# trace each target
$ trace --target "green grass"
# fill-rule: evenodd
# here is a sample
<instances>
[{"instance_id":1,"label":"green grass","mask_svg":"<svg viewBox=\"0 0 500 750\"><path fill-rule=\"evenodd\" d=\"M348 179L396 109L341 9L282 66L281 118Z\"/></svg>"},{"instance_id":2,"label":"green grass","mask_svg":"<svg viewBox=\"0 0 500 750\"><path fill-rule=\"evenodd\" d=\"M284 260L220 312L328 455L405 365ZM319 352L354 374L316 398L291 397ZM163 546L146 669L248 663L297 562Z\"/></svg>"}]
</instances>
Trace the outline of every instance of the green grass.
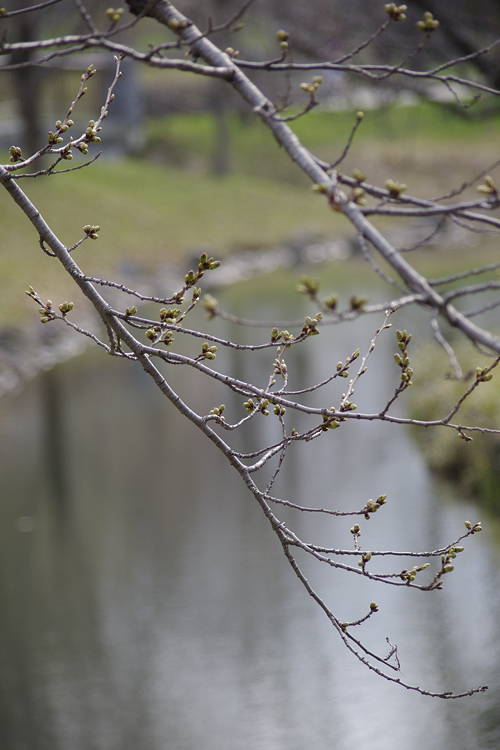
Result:
<instances>
[{"instance_id":1,"label":"green grass","mask_svg":"<svg viewBox=\"0 0 500 750\"><path fill-rule=\"evenodd\" d=\"M468 433L470 442L461 439L455 430L441 427L414 432L416 437L431 468L438 474L452 481L463 495L472 495L490 510L500 515L500 440L498 435L484 434L477 432ZM449 377L450 368L446 358L436 346L425 345L418 350L412 360L414 387L409 390L409 415L414 419L430 420L443 418L458 401L474 380L476 367L488 367L493 363L462 341L454 348L468 378L465 383ZM500 377L497 370L493 370L493 380L480 384L466 400L452 420L453 424L479 426L497 430L500 418Z\"/></svg>"},{"instance_id":2,"label":"green grass","mask_svg":"<svg viewBox=\"0 0 500 750\"><path fill-rule=\"evenodd\" d=\"M209 246L218 257L234 249L268 247L285 242L293 233L306 229L334 238L353 234L346 220L326 208L324 197L313 195L307 180L290 160L258 119L246 120L237 115L229 117L229 145L233 170L227 177L213 177L209 172L214 136L214 120L208 115L182 115L151 120L147 125L147 146L145 159L103 160L71 174L19 182L64 243L70 246L81 237L84 223L101 225L99 241L86 241L75 253L75 260L90 274L115 274L125 262L150 272L161 271L174 262L181 268L201 246ZM382 183L388 176L406 181L413 193L445 190L488 163L499 118L471 122L430 104L417 107L392 107L366 113L351 153L342 167L347 173L354 165L363 169L373 181ZM0 324L33 313L22 292L31 284L56 302L73 295L73 286L56 264L41 252L36 233L6 193L0 200L1 251L0 256ZM306 146L325 159L335 159L341 152L355 119L355 113L315 112L291 124ZM428 253L424 262L441 266L438 274L446 272L444 254Z\"/></svg>"},{"instance_id":3,"label":"green grass","mask_svg":"<svg viewBox=\"0 0 500 750\"><path fill-rule=\"evenodd\" d=\"M75 261L89 274L112 273L124 263L132 263L140 269L150 272L166 269L173 260L178 265L202 246L209 245L216 256L223 256L232 249L267 247L280 243L296 231L307 227L324 234L334 235L346 231L347 225L341 217L326 209L324 199L295 185L280 184L257 177L234 175L218 178L130 159L99 163L73 173L34 181L21 181L21 185L61 240L69 246L81 237L83 224L101 225L98 241L88 240L74 252ZM0 256L0 320L9 318L26 286L33 285L43 296L66 295L72 291L72 283L65 283L63 272L54 272L58 262L48 258L40 250L36 233L6 192L0 202L1 251Z\"/></svg>"},{"instance_id":4,"label":"green grass","mask_svg":"<svg viewBox=\"0 0 500 750\"><path fill-rule=\"evenodd\" d=\"M352 152L363 151L367 148L392 148L398 155L410 150L414 158L418 150L422 156L436 145L461 145L465 142L474 142L480 149L498 134L500 115L486 118L460 116L453 110L427 102L415 107L403 107L389 106L367 112L357 132ZM209 167L215 135L215 121L210 114L180 114L175 116L154 118L147 125L148 147L168 161L186 166ZM229 145L234 169L252 174L261 174L271 178L304 179L299 171L284 158L280 149L263 123L257 118L244 118L236 114L228 117ZM356 121L355 112L331 112L315 110L290 124L304 145L332 162L339 156Z\"/></svg>"}]
</instances>

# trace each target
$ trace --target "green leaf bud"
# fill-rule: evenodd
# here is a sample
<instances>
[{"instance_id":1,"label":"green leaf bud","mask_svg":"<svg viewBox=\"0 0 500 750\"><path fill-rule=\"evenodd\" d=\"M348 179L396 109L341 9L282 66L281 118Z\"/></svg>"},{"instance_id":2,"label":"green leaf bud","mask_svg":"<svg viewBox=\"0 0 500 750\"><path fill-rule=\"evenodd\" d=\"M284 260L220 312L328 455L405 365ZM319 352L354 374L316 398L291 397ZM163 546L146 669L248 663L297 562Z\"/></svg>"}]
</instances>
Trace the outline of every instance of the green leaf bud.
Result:
<instances>
[{"instance_id":1,"label":"green leaf bud","mask_svg":"<svg viewBox=\"0 0 500 750\"><path fill-rule=\"evenodd\" d=\"M312 191L316 193L323 194L327 194L328 192L328 184L326 183L317 183L312 186Z\"/></svg>"},{"instance_id":2,"label":"green leaf bud","mask_svg":"<svg viewBox=\"0 0 500 750\"><path fill-rule=\"evenodd\" d=\"M356 169L353 170L352 174L353 178L357 180L359 182L364 182L366 179L367 175L360 170L356 168Z\"/></svg>"}]
</instances>

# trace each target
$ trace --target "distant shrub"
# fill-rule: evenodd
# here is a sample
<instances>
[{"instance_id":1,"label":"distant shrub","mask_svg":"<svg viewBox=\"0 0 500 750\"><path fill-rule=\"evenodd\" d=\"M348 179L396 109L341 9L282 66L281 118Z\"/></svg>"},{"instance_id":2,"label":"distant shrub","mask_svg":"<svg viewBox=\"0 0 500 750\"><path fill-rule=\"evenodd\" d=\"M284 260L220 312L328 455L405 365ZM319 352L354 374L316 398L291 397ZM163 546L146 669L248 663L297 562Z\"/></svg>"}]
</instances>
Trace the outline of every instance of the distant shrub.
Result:
<instances>
[{"instance_id":1,"label":"distant shrub","mask_svg":"<svg viewBox=\"0 0 500 750\"><path fill-rule=\"evenodd\" d=\"M471 440L460 439L460 432L444 427L435 429L419 430L416 437L432 470L455 483L464 495L472 495L494 512L500 514L500 435L477 432L464 432ZM467 378L465 383L452 376L449 364L441 352L433 344L421 349L413 361L415 372L412 380L421 387L409 390L410 406L410 416L415 419L424 420L444 418L476 379L476 367L490 366L492 362L465 346L458 347L457 352ZM498 427L500 416L500 372L493 371L493 378L487 382L481 382L466 400L450 421L457 426L477 425L481 427L494 429Z\"/></svg>"}]
</instances>

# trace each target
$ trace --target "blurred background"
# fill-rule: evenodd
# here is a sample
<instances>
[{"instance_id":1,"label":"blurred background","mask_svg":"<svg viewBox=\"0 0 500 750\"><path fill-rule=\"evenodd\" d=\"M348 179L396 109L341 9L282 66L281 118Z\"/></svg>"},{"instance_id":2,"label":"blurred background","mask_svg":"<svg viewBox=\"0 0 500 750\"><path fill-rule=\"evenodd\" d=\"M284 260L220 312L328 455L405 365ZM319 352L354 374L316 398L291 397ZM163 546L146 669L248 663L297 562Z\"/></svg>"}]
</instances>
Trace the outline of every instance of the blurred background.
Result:
<instances>
[{"instance_id":1,"label":"blurred background","mask_svg":"<svg viewBox=\"0 0 500 750\"><path fill-rule=\"evenodd\" d=\"M404 679L435 690L462 690L488 683L489 693L457 701L430 700L383 682L352 659L293 576L258 508L227 464L164 401L136 366L113 360L56 324L39 325L37 306L23 293L31 284L44 300L75 302L74 320L93 329L96 320L61 269L41 252L36 234L6 194L0 201L0 535L0 737L6 750L143 750L272 750L334 747L343 750L362 743L375 750L480 750L499 747L499 442L475 440L472 445L381 426L349 424L313 445L290 453L277 490L292 501L343 509L360 508L369 498L388 493L388 506L362 528L365 548L434 549L462 534L464 519L482 520L486 532L470 540L443 592L429 594L368 586L305 565L306 571L342 620L361 618L374 598L381 610L366 626L367 645L384 651L386 637L398 644ZM229 312L274 324L317 312L295 289L302 274L321 279L321 294L337 294L342 309L354 294L376 303L394 294L363 262L352 230L340 215L330 212L262 125L223 83L174 71L152 70L126 60L99 146L103 156L84 170L19 182L62 241L69 247L81 237L84 224L101 225L99 240L78 247L74 258L87 274L111 278L146 293L171 294L202 251L224 261L204 286ZM366 115L341 170L361 169L372 183L383 185L388 178L405 182L413 195L436 198L497 162L499 113L495 97L485 97L470 109L459 107L442 86L390 77L376 86L354 73L325 73L317 108L291 125L308 149L331 163L340 156L360 110ZM112 55L94 49L9 71L9 65L29 62L34 53L0 57L0 147L5 163L12 144L28 155L43 146L56 120L64 117L90 62L98 69L73 117L77 136L98 115L115 71ZM335 60L364 42L386 18L383 5L363 0L258 0L242 19L242 30L218 32L213 41L238 50L240 59L269 60L280 56L275 32L286 29L294 61ZM497 2L408 2L407 22L393 25L353 60L396 65L413 52L421 40L414 24L428 9L440 20L440 29L410 64L418 70L482 49L500 36L500 7ZM288 360L296 389L321 379L358 347L365 352L382 319L366 317L343 327L329 327ZM424 273L439 276L497 260L497 237L443 227L416 260ZM85 27L72 2L63 2L40 11L3 20L9 42L85 32ZM355 392L360 411L380 411L398 383L393 333L380 340L366 380ZM241 400L178 370L168 374L174 387L202 414L225 401L229 420L241 417ZM299 85L314 74L249 72L269 97L293 114L308 102ZM429 343L425 314L399 310L393 326L414 332L415 362L423 370L448 368ZM452 383L433 385L422 380L422 388L399 409L425 417L451 405L458 394ZM350 547L349 520L329 526L291 514L283 516L305 537ZM242 4L211 0L177 5L203 29L225 22ZM219 354L220 369L266 383L272 357ZM500 60L496 49L451 71L498 87ZM118 39L144 51L173 37L146 18ZM227 321L208 321L200 311L191 326L237 340L267 341L268 329L243 332ZM497 425L499 396L494 379L463 420ZM415 243L435 228L428 221L396 224L378 224L400 247ZM255 421L239 439L245 451L275 439L272 417ZM109 28L108 1L85 4L99 29ZM342 394L334 385L325 397L336 404ZM464 360L474 369L478 354Z\"/></svg>"}]
</instances>

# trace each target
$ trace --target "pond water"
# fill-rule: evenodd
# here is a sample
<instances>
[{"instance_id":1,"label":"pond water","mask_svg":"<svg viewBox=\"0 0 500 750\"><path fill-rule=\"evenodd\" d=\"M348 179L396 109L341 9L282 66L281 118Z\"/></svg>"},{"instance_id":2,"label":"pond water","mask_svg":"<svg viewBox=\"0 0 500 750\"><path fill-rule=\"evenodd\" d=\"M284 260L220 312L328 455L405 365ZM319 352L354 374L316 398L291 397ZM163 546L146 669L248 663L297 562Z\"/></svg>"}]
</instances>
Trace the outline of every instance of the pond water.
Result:
<instances>
[{"instance_id":1,"label":"pond water","mask_svg":"<svg viewBox=\"0 0 500 750\"><path fill-rule=\"evenodd\" d=\"M380 585L374 587L358 577L304 565L315 585L342 620L363 617L371 599L381 608L365 627L366 644L384 651L386 637L398 645L404 680L437 691L489 684L489 692L453 702L426 698L387 683L367 671L345 649L325 617L296 580L256 502L212 445L166 403L138 367L94 353L62 365L30 382L21 394L0 400L1 479L0 572L0 745L7 750L307 750L366 748L373 750L478 750L500 746L500 594L498 546L488 529L469 540L442 592L425 593ZM278 489L294 502L357 509L369 498L387 492L388 505L363 526L362 544L385 549L432 549L462 534L464 519L480 520L480 512L432 480L408 432L378 424L350 423L290 455ZM329 366L351 353L354 330L365 349L377 324L326 332L297 355L294 366L301 379L322 377ZM356 392L356 402L363 411L378 409L396 385L392 333L382 341L369 378ZM284 514L303 537L351 547L350 518L325 523L323 519ZM235 413L239 402L177 368L172 374L174 386L189 389L194 407L206 410L224 400ZM261 419L241 440L246 447L272 438L275 418ZM264 380L262 359L252 365L223 355L219 366Z\"/></svg>"}]
</instances>

